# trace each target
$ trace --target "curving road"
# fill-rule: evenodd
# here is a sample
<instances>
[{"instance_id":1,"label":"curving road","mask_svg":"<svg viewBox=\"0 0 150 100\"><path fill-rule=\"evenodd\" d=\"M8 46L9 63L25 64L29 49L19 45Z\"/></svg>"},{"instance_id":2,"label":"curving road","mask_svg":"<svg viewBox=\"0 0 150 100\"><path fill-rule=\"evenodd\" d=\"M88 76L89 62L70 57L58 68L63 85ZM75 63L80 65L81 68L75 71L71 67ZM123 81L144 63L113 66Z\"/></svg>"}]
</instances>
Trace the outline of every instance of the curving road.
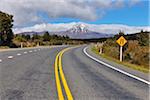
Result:
<instances>
[{"instance_id":1,"label":"curving road","mask_svg":"<svg viewBox=\"0 0 150 100\"><path fill-rule=\"evenodd\" d=\"M0 94L1 100L57 100L58 96L56 86L54 70L54 64L56 56L62 49L67 48L64 46L60 47L52 47L54 48L44 47L34 48L0 52ZM116 71L106 66L95 61L88 57L84 54L83 50L85 46L75 48L71 49L65 52L62 57L62 66L65 77L74 99L77 100L148 100L149 85L145 83L138 80ZM99 57L95 55L89 49L86 51L94 57L96 57L100 60L102 60L107 63L111 64L116 67L122 69L143 79L148 81L148 75L135 71L125 68L123 68L116 64ZM63 94L65 94L63 88Z\"/></svg>"},{"instance_id":2,"label":"curving road","mask_svg":"<svg viewBox=\"0 0 150 100\"><path fill-rule=\"evenodd\" d=\"M85 55L83 51L84 47L83 45L82 47L74 49L71 50L65 53L63 57L63 69L67 79L69 85L72 92L72 94L76 100L148 100L149 87L148 84L142 82L132 78L126 75L120 73L112 69L111 69L104 65L92 60ZM148 75L145 74L144 76L148 78ZM87 51L90 53L90 50ZM141 75L142 77L142 72Z\"/></svg>"}]
</instances>

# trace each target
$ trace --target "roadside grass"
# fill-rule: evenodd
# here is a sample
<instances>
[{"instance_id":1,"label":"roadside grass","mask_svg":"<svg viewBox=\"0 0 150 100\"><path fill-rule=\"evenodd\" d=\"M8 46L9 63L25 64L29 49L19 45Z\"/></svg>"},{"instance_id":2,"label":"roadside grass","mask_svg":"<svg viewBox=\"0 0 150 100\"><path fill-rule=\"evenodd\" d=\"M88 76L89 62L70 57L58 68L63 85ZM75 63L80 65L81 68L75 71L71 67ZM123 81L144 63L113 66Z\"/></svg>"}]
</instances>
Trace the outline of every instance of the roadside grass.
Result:
<instances>
[{"instance_id":1,"label":"roadside grass","mask_svg":"<svg viewBox=\"0 0 150 100\"><path fill-rule=\"evenodd\" d=\"M9 47L7 46L0 46L0 51L6 51L4 50L9 49Z\"/></svg>"},{"instance_id":2,"label":"roadside grass","mask_svg":"<svg viewBox=\"0 0 150 100\"><path fill-rule=\"evenodd\" d=\"M10 47L6 46L0 46L0 49L8 49Z\"/></svg>"},{"instance_id":3,"label":"roadside grass","mask_svg":"<svg viewBox=\"0 0 150 100\"><path fill-rule=\"evenodd\" d=\"M102 57L108 60L112 61L116 63L121 64L129 68L140 71L145 73L149 73L150 72L149 68L146 68L143 66L132 64L128 62L122 61L124 62L121 62L118 60L114 58L108 56L103 53L104 54L99 54L98 50L94 47L91 47L92 52L93 52L101 57Z\"/></svg>"}]
</instances>

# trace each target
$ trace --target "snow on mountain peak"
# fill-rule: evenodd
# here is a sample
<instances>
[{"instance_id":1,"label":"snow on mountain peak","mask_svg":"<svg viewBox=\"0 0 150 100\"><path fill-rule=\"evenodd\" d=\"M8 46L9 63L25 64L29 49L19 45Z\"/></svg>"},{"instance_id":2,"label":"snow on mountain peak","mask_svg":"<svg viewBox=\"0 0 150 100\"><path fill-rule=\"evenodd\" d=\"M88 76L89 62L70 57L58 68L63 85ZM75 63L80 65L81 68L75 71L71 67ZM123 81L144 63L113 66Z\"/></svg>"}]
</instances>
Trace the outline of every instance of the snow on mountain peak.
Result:
<instances>
[{"instance_id":1,"label":"snow on mountain peak","mask_svg":"<svg viewBox=\"0 0 150 100\"><path fill-rule=\"evenodd\" d=\"M86 25L84 24L76 24L69 30L73 33L84 33L88 32L88 29Z\"/></svg>"}]
</instances>

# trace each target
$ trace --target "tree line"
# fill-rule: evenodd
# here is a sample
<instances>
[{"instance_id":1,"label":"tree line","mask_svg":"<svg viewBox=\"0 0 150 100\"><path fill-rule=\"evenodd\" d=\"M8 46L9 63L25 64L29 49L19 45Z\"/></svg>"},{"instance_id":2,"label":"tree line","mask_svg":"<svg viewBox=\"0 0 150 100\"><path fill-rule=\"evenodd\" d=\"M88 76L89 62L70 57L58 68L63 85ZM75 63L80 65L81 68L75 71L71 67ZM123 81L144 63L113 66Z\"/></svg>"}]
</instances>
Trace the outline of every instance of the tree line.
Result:
<instances>
[{"instance_id":1,"label":"tree line","mask_svg":"<svg viewBox=\"0 0 150 100\"><path fill-rule=\"evenodd\" d=\"M18 34L14 35L14 37L13 42L18 46L22 43L24 43L25 46L28 47L27 44L31 46L35 46L37 43L41 45L53 45L60 44L60 45L66 42L70 41L70 40L69 36L65 35L67 36L54 35L56 34L50 35L48 31L46 32L42 35L37 34L37 33L32 35L26 34Z\"/></svg>"}]
</instances>

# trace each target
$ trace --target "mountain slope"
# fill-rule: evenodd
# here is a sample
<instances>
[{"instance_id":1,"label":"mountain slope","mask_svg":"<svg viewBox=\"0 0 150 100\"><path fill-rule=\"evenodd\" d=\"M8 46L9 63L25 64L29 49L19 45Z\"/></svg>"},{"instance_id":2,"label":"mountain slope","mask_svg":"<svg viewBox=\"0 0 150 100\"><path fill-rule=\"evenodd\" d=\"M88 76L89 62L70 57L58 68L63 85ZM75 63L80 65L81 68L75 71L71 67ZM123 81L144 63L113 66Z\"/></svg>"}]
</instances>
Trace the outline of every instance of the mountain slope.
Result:
<instances>
[{"instance_id":1,"label":"mountain slope","mask_svg":"<svg viewBox=\"0 0 150 100\"><path fill-rule=\"evenodd\" d=\"M114 35L112 34L108 34L96 32L89 30L87 26L84 24L76 24L72 26L73 27L65 31L52 32L48 32L52 35L53 34L64 36L68 35L70 38L75 39L84 39L99 38L111 37ZM47 31L37 32L33 31L31 32L23 32L20 34L31 34L29 35L37 34L42 35Z\"/></svg>"},{"instance_id":2,"label":"mountain slope","mask_svg":"<svg viewBox=\"0 0 150 100\"><path fill-rule=\"evenodd\" d=\"M110 37L114 36L111 34L107 34L91 31L90 31L86 25L82 24L77 24L75 25L70 29L66 31L60 32L57 33L60 35L67 35L71 38L78 39L83 39L98 38Z\"/></svg>"}]
</instances>

